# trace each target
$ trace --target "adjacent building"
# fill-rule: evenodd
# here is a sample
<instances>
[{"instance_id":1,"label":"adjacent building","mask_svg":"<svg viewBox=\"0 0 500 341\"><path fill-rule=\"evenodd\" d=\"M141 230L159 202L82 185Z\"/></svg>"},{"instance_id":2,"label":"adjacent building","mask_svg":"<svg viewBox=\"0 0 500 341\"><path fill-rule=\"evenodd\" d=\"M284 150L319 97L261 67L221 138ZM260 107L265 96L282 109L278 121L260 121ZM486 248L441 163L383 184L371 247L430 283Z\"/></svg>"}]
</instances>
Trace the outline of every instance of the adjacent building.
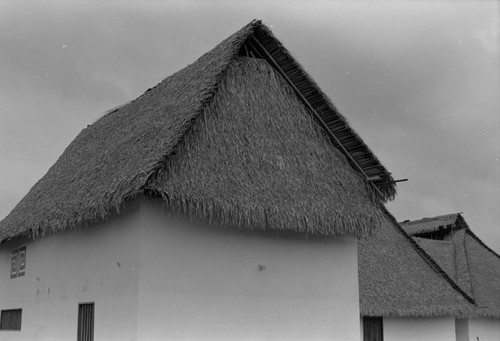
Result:
<instances>
[{"instance_id":1,"label":"adjacent building","mask_svg":"<svg viewBox=\"0 0 500 341\"><path fill-rule=\"evenodd\" d=\"M445 272L440 264L434 261L400 226L389 214L384 227L374 238L361 240L358 248L360 292L360 308L362 327L362 341L430 341L437 340L456 341L456 318L466 318L475 313L475 302L471 295L458 286L452 278Z\"/></svg>"},{"instance_id":2,"label":"adjacent building","mask_svg":"<svg viewBox=\"0 0 500 341\"><path fill-rule=\"evenodd\" d=\"M500 256L475 235L463 217L460 213L455 213L412 221L406 221L400 224L413 239L459 286L463 290L475 300L477 308L474 313L456 320L457 341L477 341L500 340Z\"/></svg>"}]
</instances>

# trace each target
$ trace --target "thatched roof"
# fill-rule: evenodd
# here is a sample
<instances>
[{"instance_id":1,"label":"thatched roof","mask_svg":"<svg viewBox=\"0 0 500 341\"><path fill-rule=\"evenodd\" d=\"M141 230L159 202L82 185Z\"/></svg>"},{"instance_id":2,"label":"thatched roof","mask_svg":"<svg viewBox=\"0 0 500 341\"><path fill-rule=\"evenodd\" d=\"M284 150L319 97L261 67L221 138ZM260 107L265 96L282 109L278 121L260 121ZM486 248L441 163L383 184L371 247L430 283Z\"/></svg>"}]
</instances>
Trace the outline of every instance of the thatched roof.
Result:
<instances>
[{"instance_id":1,"label":"thatched roof","mask_svg":"<svg viewBox=\"0 0 500 341\"><path fill-rule=\"evenodd\" d=\"M462 289L474 298L478 309L470 317L493 317L500 318L500 256L484 244L472 231L460 214L456 214L456 219L452 224L460 227L451 231L445 236L444 240L433 240L422 238L414 237L418 244L433 258ZM412 225L417 228L419 223L415 222Z\"/></svg>"},{"instance_id":2,"label":"thatched roof","mask_svg":"<svg viewBox=\"0 0 500 341\"><path fill-rule=\"evenodd\" d=\"M428 218L424 218L417 220L400 222L401 227L410 235L416 235L433 232L441 230L452 229L458 229L463 227L462 225L467 223L461 218L460 213L453 213L451 214L444 215Z\"/></svg>"},{"instance_id":3,"label":"thatched roof","mask_svg":"<svg viewBox=\"0 0 500 341\"><path fill-rule=\"evenodd\" d=\"M465 245L471 282L472 294L476 301L478 307L477 316L493 317L500 318L500 256L487 247L481 240L468 229L465 239Z\"/></svg>"},{"instance_id":4,"label":"thatched roof","mask_svg":"<svg viewBox=\"0 0 500 341\"><path fill-rule=\"evenodd\" d=\"M295 231L314 234L364 236L379 227L383 214L377 204L394 196L395 187L389 174L318 87L267 28L258 21L253 21L215 47L190 65L167 78L135 100L109 113L82 131L43 177L0 224L0 241L21 234L35 236L87 224L103 219L119 210L128 199L141 194L162 196L171 210L221 225L242 228Z\"/></svg>"},{"instance_id":5,"label":"thatched roof","mask_svg":"<svg viewBox=\"0 0 500 341\"><path fill-rule=\"evenodd\" d=\"M416 237L413 238L417 243L420 246L435 260L450 277L454 279L456 278L455 259L455 247L453 241L448 241L434 240Z\"/></svg>"},{"instance_id":6,"label":"thatched roof","mask_svg":"<svg viewBox=\"0 0 500 341\"><path fill-rule=\"evenodd\" d=\"M360 312L362 316L407 317L427 317L444 316L463 317L470 316L474 310L473 299L456 284L445 272L431 257L419 247L415 241L405 233L393 218L387 213L388 218L380 232L372 238L360 241L358 251L360 297Z\"/></svg>"}]
</instances>

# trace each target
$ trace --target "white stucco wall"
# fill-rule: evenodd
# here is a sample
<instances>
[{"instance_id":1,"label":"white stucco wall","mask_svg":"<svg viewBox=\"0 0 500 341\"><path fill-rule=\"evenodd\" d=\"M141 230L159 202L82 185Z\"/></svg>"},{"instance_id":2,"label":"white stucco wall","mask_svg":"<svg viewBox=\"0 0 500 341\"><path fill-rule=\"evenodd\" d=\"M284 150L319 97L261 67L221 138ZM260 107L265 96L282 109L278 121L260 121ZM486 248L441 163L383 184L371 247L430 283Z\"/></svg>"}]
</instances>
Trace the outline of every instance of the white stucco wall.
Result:
<instances>
[{"instance_id":1,"label":"white stucco wall","mask_svg":"<svg viewBox=\"0 0 500 341\"><path fill-rule=\"evenodd\" d=\"M0 309L22 308L22 331L0 331L0 340L14 341L19 340L76 340L77 328L78 302L95 301L95 340L136 340L137 327L137 293L139 238L138 212L133 214L94 226L50 236L34 241L27 239L18 239L0 245ZM22 245L27 245L26 276L10 279L10 251Z\"/></svg>"},{"instance_id":2,"label":"white stucco wall","mask_svg":"<svg viewBox=\"0 0 500 341\"><path fill-rule=\"evenodd\" d=\"M500 319L484 318L479 319L469 319L469 341L500 341Z\"/></svg>"},{"instance_id":3,"label":"white stucco wall","mask_svg":"<svg viewBox=\"0 0 500 341\"><path fill-rule=\"evenodd\" d=\"M148 202L132 214L78 230L60 233L37 240L17 239L0 245L0 309L23 308L22 331L0 331L0 340L76 340L78 307L79 302L95 302L95 341L101 340L230 339L298 339L359 340L360 335L356 240L349 238L318 239L272 233L251 232L200 226L176 222L160 215L158 202ZM27 245L26 273L24 277L10 279L10 250ZM265 267L259 272L259 264Z\"/></svg>"},{"instance_id":4,"label":"white stucco wall","mask_svg":"<svg viewBox=\"0 0 500 341\"><path fill-rule=\"evenodd\" d=\"M384 337L384 341L455 341L456 337L455 332L455 318L383 318Z\"/></svg>"},{"instance_id":5,"label":"white stucco wall","mask_svg":"<svg viewBox=\"0 0 500 341\"><path fill-rule=\"evenodd\" d=\"M158 202L143 208L143 222L139 282L139 309L138 336L142 340L187 339L312 340L316 339L333 340L359 340L360 335L356 243L352 238L316 239L272 233L248 232L210 227L201 227L173 221L159 214ZM258 268L259 264L266 267L261 272Z\"/></svg>"}]
</instances>

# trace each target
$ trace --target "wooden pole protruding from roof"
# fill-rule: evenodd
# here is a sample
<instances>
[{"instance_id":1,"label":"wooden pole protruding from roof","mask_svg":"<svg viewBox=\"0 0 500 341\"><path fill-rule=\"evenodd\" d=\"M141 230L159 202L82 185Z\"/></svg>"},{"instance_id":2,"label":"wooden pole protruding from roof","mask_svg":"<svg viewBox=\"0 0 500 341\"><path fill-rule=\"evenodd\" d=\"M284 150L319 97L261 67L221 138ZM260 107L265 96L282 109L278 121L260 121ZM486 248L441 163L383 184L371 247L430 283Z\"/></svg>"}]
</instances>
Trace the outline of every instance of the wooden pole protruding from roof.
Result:
<instances>
[{"instance_id":1,"label":"wooden pole protruding from roof","mask_svg":"<svg viewBox=\"0 0 500 341\"><path fill-rule=\"evenodd\" d=\"M337 138L333 133L328 126L314 108L309 102L297 88L267 50L252 34L249 42L252 47L252 42L255 42L259 46L262 51L277 70L284 78L296 93L297 95L320 123L323 128L332 139L336 142L347 157L356 167L362 175L364 175L366 181L369 177L368 176L354 158L350 154L347 150ZM384 198L384 196L380 189L374 184L369 181L367 182L377 191L381 198Z\"/></svg>"}]
</instances>

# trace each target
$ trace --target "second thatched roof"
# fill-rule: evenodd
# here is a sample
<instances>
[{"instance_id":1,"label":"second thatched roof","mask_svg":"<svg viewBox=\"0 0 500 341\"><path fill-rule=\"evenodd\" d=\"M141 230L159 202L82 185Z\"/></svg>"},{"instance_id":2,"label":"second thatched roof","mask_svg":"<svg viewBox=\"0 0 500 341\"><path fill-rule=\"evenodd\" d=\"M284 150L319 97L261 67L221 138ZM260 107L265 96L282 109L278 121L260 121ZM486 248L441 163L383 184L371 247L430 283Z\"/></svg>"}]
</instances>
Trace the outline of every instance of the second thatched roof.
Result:
<instances>
[{"instance_id":1,"label":"second thatched roof","mask_svg":"<svg viewBox=\"0 0 500 341\"><path fill-rule=\"evenodd\" d=\"M37 236L91 223L103 219L120 209L126 201L139 194L162 196L170 210L224 226L266 230L287 230L329 236L344 235L365 236L380 228L384 215L378 204L394 196L395 188L390 175L312 80L268 29L257 20L241 29L190 65L167 78L135 100L109 113L81 132L44 176L0 224L0 241L22 234Z\"/></svg>"},{"instance_id":2,"label":"second thatched roof","mask_svg":"<svg viewBox=\"0 0 500 341\"><path fill-rule=\"evenodd\" d=\"M491 249L472 232L462 215L457 213L403 223L403 228L408 230L413 235L414 240L437 262L456 283L476 301L477 310L469 317L489 317L500 318L500 256ZM436 237L426 228L431 223L435 225L443 221L443 217L447 217L449 229L443 229L439 239L429 239ZM427 234L421 231L427 230Z\"/></svg>"},{"instance_id":3,"label":"second thatched roof","mask_svg":"<svg viewBox=\"0 0 500 341\"><path fill-rule=\"evenodd\" d=\"M475 312L474 299L463 290L454 281L443 269L446 265L441 266L436 262L410 237L405 233L391 215L387 213L387 218L382 229L372 239L360 240L358 250L360 305L360 312L362 316L405 317L435 317L440 316L463 317L471 316Z\"/></svg>"},{"instance_id":4,"label":"second thatched roof","mask_svg":"<svg viewBox=\"0 0 500 341\"><path fill-rule=\"evenodd\" d=\"M460 213L452 213L428 218L428 217L417 220L412 221L408 220L400 223L403 228L408 234L416 236L422 234L428 233L462 228L466 226L466 222L461 217Z\"/></svg>"}]
</instances>

